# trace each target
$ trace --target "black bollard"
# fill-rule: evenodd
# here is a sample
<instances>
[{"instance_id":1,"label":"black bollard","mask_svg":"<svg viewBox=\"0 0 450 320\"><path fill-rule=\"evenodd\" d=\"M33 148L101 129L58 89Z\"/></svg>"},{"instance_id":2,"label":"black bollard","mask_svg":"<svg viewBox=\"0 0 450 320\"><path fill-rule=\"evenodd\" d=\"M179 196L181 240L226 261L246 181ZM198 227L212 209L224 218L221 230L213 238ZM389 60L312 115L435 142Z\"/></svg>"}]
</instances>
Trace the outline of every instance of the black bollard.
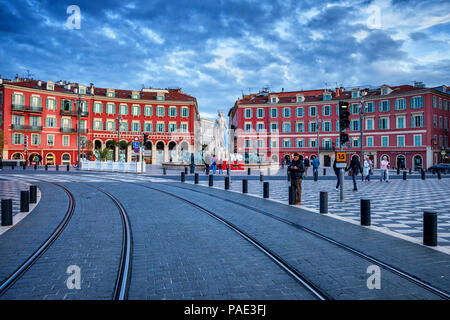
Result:
<instances>
[{"instance_id":1,"label":"black bollard","mask_svg":"<svg viewBox=\"0 0 450 320\"><path fill-rule=\"evenodd\" d=\"M209 186L212 187L213 185L213 178L214 176L213 175L209 175Z\"/></svg>"},{"instance_id":2,"label":"black bollard","mask_svg":"<svg viewBox=\"0 0 450 320\"><path fill-rule=\"evenodd\" d=\"M294 205L295 201L294 196L294 188L293 186L289 186L288 192L289 194L289 205Z\"/></svg>"},{"instance_id":3,"label":"black bollard","mask_svg":"<svg viewBox=\"0 0 450 320\"><path fill-rule=\"evenodd\" d=\"M243 179L242 182L242 193L248 193L248 181L247 179Z\"/></svg>"},{"instance_id":4,"label":"black bollard","mask_svg":"<svg viewBox=\"0 0 450 320\"><path fill-rule=\"evenodd\" d=\"M181 182L185 182L185 173L183 172L181 172Z\"/></svg>"},{"instance_id":5,"label":"black bollard","mask_svg":"<svg viewBox=\"0 0 450 320\"><path fill-rule=\"evenodd\" d=\"M48 171L48 164L46 164L45 167L45 171Z\"/></svg>"},{"instance_id":6,"label":"black bollard","mask_svg":"<svg viewBox=\"0 0 450 320\"><path fill-rule=\"evenodd\" d=\"M225 190L229 190L230 188L230 182L229 177L225 177L225 183L224 188Z\"/></svg>"},{"instance_id":7,"label":"black bollard","mask_svg":"<svg viewBox=\"0 0 450 320\"><path fill-rule=\"evenodd\" d=\"M251 175L251 168L248 168L248 175Z\"/></svg>"},{"instance_id":8,"label":"black bollard","mask_svg":"<svg viewBox=\"0 0 450 320\"><path fill-rule=\"evenodd\" d=\"M407 173L405 170L403 173L403 180L407 180Z\"/></svg>"},{"instance_id":9,"label":"black bollard","mask_svg":"<svg viewBox=\"0 0 450 320\"><path fill-rule=\"evenodd\" d=\"M317 170L314 174L314 181L318 181L318 172Z\"/></svg>"},{"instance_id":10,"label":"black bollard","mask_svg":"<svg viewBox=\"0 0 450 320\"><path fill-rule=\"evenodd\" d=\"M56 171L59 171L59 165L56 165Z\"/></svg>"},{"instance_id":11,"label":"black bollard","mask_svg":"<svg viewBox=\"0 0 450 320\"><path fill-rule=\"evenodd\" d=\"M186 166L184 169L184 173L187 174L188 174L188 169Z\"/></svg>"},{"instance_id":12,"label":"black bollard","mask_svg":"<svg viewBox=\"0 0 450 320\"><path fill-rule=\"evenodd\" d=\"M67 167L67 171L71 170L70 169L70 165L68 163Z\"/></svg>"},{"instance_id":13,"label":"black bollard","mask_svg":"<svg viewBox=\"0 0 450 320\"><path fill-rule=\"evenodd\" d=\"M424 180L425 180L425 172L422 168L421 170L421 179Z\"/></svg>"},{"instance_id":14,"label":"black bollard","mask_svg":"<svg viewBox=\"0 0 450 320\"><path fill-rule=\"evenodd\" d=\"M26 170L26 166L27 165L23 164L23 170Z\"/></svg>"},{"instance_id":15,"label":"black bollard","mask_svg":"<svg viewBox=\"0 0 450 320\"><path fill-rule=\"evenodd\" d=\"M429 246L437 246L437 213L435 212L424 212L423 219L423 244Z\"/></svg>"},{"instance_id":16,"label":"black bollard","mask_svg":"<svg viewBox=\"0 0 450 320\"><path fill-rule=\"evenodd\" d=\"M263 182L264 180L264 176L261 172L260 177L260 181Z\"/></svg>"},{"instance_id":17,"label":"black bollard","mask_svg":"<svg viewBox=\"0 0 450 320\"><path fill-rule=\"evenodd\" d=\"M269 182L264 182L263 185L263 198L269 198Z\"/></svg>"},{"instance_id":18,"label":"black bollard","mask_svg":"<svg viewBox=\"0 0 450 320\"><path fill-rule=\"evenodd\" d=\"M29 191L21 191L20 201L20 212L28 212L29 210Z\"/></svg>"},{"instance_id":19,"label":"black bollard","mask_svg":"<svg viewBox=\"0 0 450 320\"><path fill-rule=\"evenodd\" d=\"M323 175L326 176L326 168L323 168Z\"/></svg>"},{"instance_id":20,"label":"black bollard","mask_svg":"<svg viewBox=\"0 0 450 320\"><path fill-rule=\"evenodd\" d=\"M441 170L438 169L437 171L437 175L438 179L441 179Z\"/></svg>"},{"instance_id":21,"label":"black bollard","mask_svg":"<svg viewBox=\"0 0 450 320\"><path fill-rule=\"evenodd\" d=\"M197 184L199 183L199 174L197 173L195 173L194 178L194 183Z\"/></svg>"},{"instance_id":22,"label":"black bollard","mask_svg":"<svg viewBox=\"0 0 450 320\"><path fill-rule=\"evenodd\" d=\"M37 186L35 185L31 185L29 189L30 200L28 201L31 203L37 203Z\"/></svg>"},{"instance_id":23,"label":"black bollard","mask_svg":"<svg viewBox=\"0 0 450 320\"><path fill-rule=\"evenodd\" d=\"M166 175L167 174L166 169L167 168L163 168L163 175Z\"/></svg>"},{"instance_id":24,"label":"black bollard","mask_svg":"<svg viewBox=\"0 0 450 320\"><path fill-rule=\"evenodd\" d=\"M12 211L12 199L2 199L1 202L1 214L2 212L1 219L1 225L4 226L9 226L13 224Z\"/></svg>"},{"instance_id":25,"label":"black bollard","mask_svg":"<svg viewBox=\"0 0 450 320\"><path fill-rule=\"evenodd\" d=\"M324 214L328 213L328 192L326 191L320 191L320 213Z\"/></svg>"},{"instance_id":26,"label":"black bollard","mask_svg":"<svg viewBox=\"0 0 450 320\"><path fill-rule=\"evenodd\" d=\"M371 217L370 200L366 199L361 199L360 212L360 219L361 225L366 226L370 226L371 224Z\"/></svg>"}]
</instances>

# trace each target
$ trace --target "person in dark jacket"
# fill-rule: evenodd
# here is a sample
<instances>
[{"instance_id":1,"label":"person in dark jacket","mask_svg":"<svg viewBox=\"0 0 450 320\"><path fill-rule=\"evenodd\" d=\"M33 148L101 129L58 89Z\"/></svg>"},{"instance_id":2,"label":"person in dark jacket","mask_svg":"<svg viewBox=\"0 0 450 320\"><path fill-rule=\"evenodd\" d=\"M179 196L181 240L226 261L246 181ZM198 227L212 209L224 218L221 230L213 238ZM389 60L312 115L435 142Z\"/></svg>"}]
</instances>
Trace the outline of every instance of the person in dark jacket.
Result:
<instances>
[{"instance_id":1,"label":"person in dark jacket","mask_svg":"<svg viewBox=\"0 0 450 320\"><path fill-rule=\"evenodd\" d=\"M363 171L363 169L357 155L353 155L353 156L349 165L345 170L346 171L352 170L352 178L354 187L353 191L357 191L357 188L356 177L358 174L358 172L362 173Z\"/></svg>"},{"instance_id":2,"label":"person in dark jacket","mask_svg":"<svg viewBox=\"0 0 450 320\"><path fill-rule=\"evenodd\" d=\"M307 176L308 170L310 166L310 161L306 155L304 161L305 172L304 176Z\"/></svg>"},{"instance_id":3,"label":"person in dark jacket","mask_svg":"<svg viewBox=\"0 0 450 320\"><path fill-rule=\"evenodd\" d=\"M337 177L337 181L336 188L337 192L339 190L340 182L340 168L337 168L337 162L335 158L333 165L333 168L334 172Z\"/></svg>"},{"instance_id":4,"label":"person in dark jacket","mask_svg":"<svg viewBox=\"0 0 450 320\"><path fill-rule=\"evenodd\" d=\"M302 180L305 169L303 161L303 159L300 159L300 155L298 153L294 153L294 156L293 161L290 162L288 170L289 170L291 179L291 185L294 189L295 204L300 206L301 202Z\"/></svg>"}]
</instances>

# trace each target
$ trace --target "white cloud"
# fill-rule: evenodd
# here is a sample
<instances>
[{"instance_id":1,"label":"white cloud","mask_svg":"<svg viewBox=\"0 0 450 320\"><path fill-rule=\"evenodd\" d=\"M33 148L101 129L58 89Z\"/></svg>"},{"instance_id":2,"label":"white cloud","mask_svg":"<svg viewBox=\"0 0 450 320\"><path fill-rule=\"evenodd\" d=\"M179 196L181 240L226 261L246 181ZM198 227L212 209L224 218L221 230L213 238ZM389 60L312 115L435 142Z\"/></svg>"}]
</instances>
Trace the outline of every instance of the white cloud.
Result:
<instances>
[{"instance_id":1,"label":"white cloud","mask_svg":"<svg viewBox=\"0 0 450 320\"><path fill-rule=\"evenodd\" d=\"M116 34L111 29L107 27L103 27L102 30L105 35L109 38L112 39L116 39Z\"/></svg>"},{"instance_id":2,"label":"white cloud","mask_svg":"<svg viewBox=\"0 0 450 320\"><path fill-rule=\"evenodd\" d=\"M152 30L144 27L143 29L142 27L142 34L148 38L152 41L158 43L158 44L162 44L164 43L164 39L158 34Z\"/></svg>"}]
</instances>

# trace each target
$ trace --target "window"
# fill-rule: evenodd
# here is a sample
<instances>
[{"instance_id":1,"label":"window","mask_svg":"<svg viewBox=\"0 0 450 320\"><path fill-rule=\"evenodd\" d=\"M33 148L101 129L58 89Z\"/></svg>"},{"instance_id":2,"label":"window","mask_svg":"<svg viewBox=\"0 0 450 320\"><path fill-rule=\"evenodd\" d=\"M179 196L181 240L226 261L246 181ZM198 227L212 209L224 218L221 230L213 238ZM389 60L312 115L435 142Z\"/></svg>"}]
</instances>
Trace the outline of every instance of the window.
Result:
<instances>
[{"instance_id":1,"label":"window","mask_svg":"<svg viewBox=\"0 0 450 320\"><path fill-rule=\"evenodd\" d=\"M244 117L247 118L251 118L252 116L252 109L245 109L244 112Z\"/></svg>"},{"instance_id":2,"label":"window","mask_svg":"<svg viewBox=\"0 0 450 320\"><path fill-rule=\"evenodd\" d=\"M373 147L373 137L366 137L366 146L369 147Z\"/></svg>"},{"instance_id":3,"label":"window","mask_svg":"<svg viewBox=\"0 0 450 320\"><path fill-rule=\"evenodd\" d=\"M54 146L54 135L49 135L51 134L47 135L47 145L50 146Z\"/></svg>"},{"instance_id":4,"label":"window","mask_svg":"<svg viewBox=\"0 0 450 320\"><path fill-rule=\"evenodd\" d=\"M12 136L12 144L15 145L22 145L24 142L23 134L19 133L13 133Z\"/></svg>"},{"instance_id":5,"label":"window","mask_svg":"<svg viewBox=\"0 0 450 320\"><path fill-rule=\"evenodd\" d=\"M302 122L297 122L296 125L296 132L304 132L305 128L304 130L304 123Z\"/></svg>"},{"instance_id":6,"label":"window","mask_svg":"<svg viewBox=\"0 0 450 320\"><path fill-rule=\"evenodd\" d=\"M248 139L247 139L245 140L244 141L244 148L251 148L252 146L252 141Z\"/></svg>"},{"instance_id":7,"label":"window","mask_svg":"<svg viewBox=\"0 0 450 320\"><path fill-rule=\"evenodd\" d=\"M41 143L41 135L39 134L32 134L31 137L31 145L40 145Z\"/></svg>"},{"instance_id":8,"label":"window","mask_svg":"<svg viewBox=\"0 0 450 320\"><path fill-rule=\"evenodd\" d=\"M405 145L405 136L403 135L399 136L397 136L397 146L400 147L404 147Z\"/></svg>"},{"instance_id":9,"label":"window","mask_svg":"<svg viewBox=\"0 0 450 320\"><path fill-rule=\"evenodd\" d=\"M128 131L128 122L126 121L121 121L120 124L120 130L123 131Z\"/></svg>"},{"instance_id":10,"label":"window","mask_svg":"<svg viewBox=\"0 0 450 320\"><path fill-rule=\"evenodd\" d=\"M110 103L107 103L106 106L106 113L109 114L115 114L115 105Z\"/></svg>"},{"instance_id":11,"label":"window","mask_svg":"<svg viewBox=\"0 0 450 320\"><path fill-rule=\"evenodd\" d=\"M389 145L389 137L387 136L382 136L381 139L381 143L382 147L388 147Z\"/></svg>"},{"instance_id":12,"label":"window","mask_svg":"<svg viewBox=\"0 0 450 320\"><path fill-rule=\"evenodd\" d=\"M165 132L165 124L163 123L157 123L156 128L156 132Z\"/></svg>"},{"instance_id":13,"label":"window","mask_svg":"<svg viewBox=\"0 0 450 320\"><path fill-rule=\"evenodd\" d=\"M165 116L165 107L163 106L157 106L156 109L156 116L162 117Z\"/></svg>"},{"instance_id":14,"label":"window","mask_svg":"<svg viewBox=\"0 0 450 320\"><path fill-rule=\"evenodd\" d=\"M145 106L144 109L144 116L153 116L153 110L152 106Z\"/></svg>"},{"instance_id":15,"label":"window","mask_svg":"<svg viewBox=\"0 0 450 320\"><path fill-rule=\"evenodd\" d=\"M270 131L273 132L278 132L278 123L274 122L270 124Z\"/></svg>"},{"instance_id":16,"label":"window","mask_svg":"<svg viewBox=\"0 0 450 320\"><path fill-rule=\"evenodd\" d=\"M322 114L325 116L331 116L332 111L330 110L332 110L330 105L326 105L322 107Z\"/></svg>"},{"instance_id":17,"label":"window","mask_svg":"<svg viewBox=\"0 0 450 320\"><path fill-rule=\"evenodd\" d=\"M12 104L15 105L21 105L21 106L25 105L25 99L23 95L21 94L13 94L12 97Z\"/></svg>"},{"instance_id":18,"label":"window","mask_svg":"<svg viewBox=\"0 0 450 320\"><path fill-rule=\"evenodd\" d=\"M252 123L248 122L244 124L244 131L249 132L252 130Z\"/></svg>"},{"instance_id":19,"label":"window","mask_svg":"<svg viewBox=\"0 0 450 320\"><path fill-rule=\"evenodd\" d=\"M331 121L324 121L323 124L323 131L326 132L331 132L332 130L332 126Z\"/></svg>"},{"instance_id":20,"label":"window","mask_svg":"<svg viewBox=\"0 0 450 320\"><path fill-rule=\"evenodd\" d=\"M140 95L137 93L133 94L132 94L131 98L132 96L132 99L140 99Z\"/></svg>"},{"instance_id":21,"label":"window","mask_svg":"<svg viewBox=\"0 0 450 320\"><path fill-rule=\"evenodd\" d=\"M121 104L119 107L119 114L122 115L128 115L128 105L124 104Z\"/></svg>"},{"instance_id":22,"label":"window","mask_svg":"<svg viewBox=\"0 0 450 320\"><path fill-rule=\"evenodd\" d=\"M46 127L49 128L56 128L57 126L57 119L54 117L47 116L45 120L46 120Z\"/></svg>"},{"instance_id":23,"label":"window","mask_svg":"<svg viewBox=\"0 0 450 320\"><path fill-rule=\"evenodd\" d=\"M140 123L138 122L134 122L134 120L131 124L131 131L135 132L139 132L141 131L140 128Z\"/></svg>"},{"instance_id":24,"label":"window","mask_svg":"<svg viewBox=\"0 0 450 320\"><path fill-rule=\"evenodd\" d=\"M446 116L444 119L444 129L448 129L448 119Z\"/></svg>"},{"instance_id":25,"label":"window","mask_svg":"<svg viewBox=\"0 0 450 320\"><path fill-rule=\"evenodd\" d=\"M353 104L351 104L350 107L350 114L359 114L359 104L355 103Z\"/></svg>"},{"instance_id":26,"label":"window","mask_svg":"<svg viewBox=\"0 0 450 320\"><path fill-rule=\"evenodd\" d=\"M270 116L273 118L277 118L278 116L278 109L276 108L271 108L270 111Z\"/></svg>"},{"instance_id":27,"label":"window","mask_svg":"<svg viewBox=\"0 0 450 320\"><path fill-rule=\"evenodd\" d=\"M283 108L283 117L288 118L292 117L291 116L291 108Z\"/></svg>"},{"instance_id":28,"label":"window","mask_svg":"<svg viewBox=\"0 0 450 320\"><path fill-rule=\"evenodd\" d=\"M351 120L351 130L354 131L359 131L360 129L360 120Z\"/></svg>"},{"instance_id":29,"label":"window","mask_svg":"<svg viewBox=\"0 0 450 320\"><path fill-rule=\"evenodd\" d=\"M406 99L404 98L400 99L396 99L395 102L395 110L405 110L406 108Z\"/></svg>"},{"instance_id":30,"label":"window","mask_svg":"<svg viewBox=\"0 0 450 320\"><path fill-rule=\"evenodd\" d=\"M316 106L313 106L309 107L309 116L317 116L317 108Z\"/></svg>"},{"instance_id":31,"label":"window","mask_svg":"<svg viewBox=\"0 0 450 320\"><path fill-rule=\"evenodd\" d=\"M12 123L15 127L19 127L24 126L25 117L22 115L17 115L13 114L12 117Z\"/></svg>"},{"instance_id":32,"label":"window","mask_svg":"<svg viewBox=\"0 0 450 320\"><path fill-rule=\"evenodd\" d=\"M405 116L398 116L396 119L397 125L397 129L403 129L405 128L405 124L406 120Z\"/></svg>"},{"instance_id":33,"label":"window","mask_svg":"<svg viewBox=\"0 0 450 320\"><path fill-rule=\"evenodd\" d=\"M303 117L304 115L304 108L302 107L297 107L296 110L296 117Z\"/></svg>"},{"instance_id":34,"label":"window","mask_svg":"<svg viewBox=\"0 0 450 320\"><path fill-rule=\"evenodd\" d=\"M189 132L188 131L188 124L186 123L181 123L180 126L180 132L185 133Z\"/></svg>"},{"instance_id":35,"label":"window","mask_svg":"<svg viewBox=\"0 0 450 320\"><path fill-rule=\"evenodd\" d=\"M181 110L181 117L189 117L189 108L185 107L182 107Z\"/></svg>"},{"instance_id":36,"label":"window","mask_svg":"<svg viewBox=\"0 0 450 320\"><path fill-rule=\"evenodd\" d=\"M433 127L436 128L437 126L437 115L434 115L433 118Z\"/></svg>"},{"instance_id":37,"label":"window","mask_svg":"<svg viewBox=\"0 0 450 320\"><path fill-rule=\"evenodd\" d=\"M175 123L169 123L168 126L168 132L177 132L177 124Z\"/></svg>"},{"instance_id":38,"label":"window","mask_svg":"<svg viewBox=\"0 0 450 320\"><path fill-rule=\"evenodd\" d=\"M411 120L411 126L412 128L416 128L423 127L423 115L412 115Z\"/></svg>"},{"instance_id":39,"label":"window","mask_svg":"<svg viewBox=\"0 0 450 320\"><path fill-rule=\"evenodd\" d=\"M139 105L132 105L131 110L133 116L140 116L141 112L141 110L139 109L141 109Z\"/></svg>"},{"instance_id":40,"label":"window","mask_svg":"<svg viewBox=\"0 0 450 320\"><path fill-rule=\"evenodd\" d=\"M331 139L326 138L328 139L323 139L322 142L322 146L324 150L332 150L332 144Z\"/></svg>"},{"instance_id":41,"label":"window","mask_svg":"<svg viewBox=\"0 0 450 320\"><path fill-rule=\"evenodd\" d=\"M283 147L286 148L290 148L291 146L291 140L289 139L283 139Z\"/></svg>"},{"instance_id":42,"label":"window","mask_svg":"<svg viewBox=\"0 0 450 320\"><path fill-rule=\"evenodd\" d=\"M411 107L412 109L423 108L423 100L422 96L418 96L420 97L415 97L411 98Z\"/></svg>"},{"instance_id":43,"label":"window","mask_svg":"<svg viewBox=\"0 0 450 320\"><path fill-rule=\"evenodd\" d=\"M352 141L352 146L355 147L359 147L359 138L353 138Z\"/></svg>"},{"instance_id":44,"label":"window","mask_svg":"<svg viewBox=\"0 0 450 320\"><path fill-rule=\"evenodd\" d=\"M289 122L284 122L283 125L283 133L287 133L291 132L291 123Z\"/></svg>"},{"instance_id":45,"label":"window","mask_svg":"<svg viewBox=\"0 0 450 320\"><path fill-rule=\"evenodd\" d=\"M103 124L102 120L97 119L95 120L94 120L93 124L94 130L103 130Z\"/></svg>"},{"instance_id":46,"label":"window","mask_svg":"<svg viewBox=\"0 0 450 320\"><path fill-rule=\"evenodd\" d=\"M72 120L68 118L62 118L61 121L61 126L64 128L72 128Z\"/></svg>"},{"instance_id":47,"label":"window","mask_svg":"<svg viewBox=\"0 0 450 320\"><path fill-rule=\"evenodd\" d=\"M146 122L145 124L144 122L144 131L147 132L153 132L153 123Z\"/></svg>"},{"instance_id":48,"label":"window","mask_svg":"<svg viewBox=\"0 0 450 320\"><path fill-rule=\"evenodd\" d=\"M256 109L256 117L259 118L264 118L265 114L264 109L260 108Z\"/></svg>"},{"instance_id":49,"label":"window","mask_svg":"<svg viewBox=\"0 0 450 320\"><path fill-rule=\"evenodd\" d=\"M102 103L96 102L94 104L93 112L96 113L103 113L103 108Z\"/></svg>"},{"instance_id":50,"label":"window","mask_svg":"<svg viewBox=\"0 0 450 320\"><path fill-rule=\"evenodd\" d=\"M106 131L115 131L115 122L113 121L106 121Z\"/></svg>"},{"instance_id":51,"label":"window","mask_svg":"<svg viewBox=\"0 0 450 320\"><path fill-rule=\"evenodd\" d=\"M62 138L62 145L65 146L70 146L70 136L66 135L63 135Z\"/></svg>"},{"instance_id":52,"label":"window","mask_svg":"<svg viewBox=\"0 0 450 320\"><path fill-rule=\"evenodd\" d=\"M106 95L108 97L115 97L115 92L111 91L108 91Z\"/></svg>"},{"instance_id":53,"label":"window","mask_svg":"<svg viewBox=\"0 0 450 320\"><path fill-rule=\"evenodd\" d=\"M443 121L442 117L440 115L439 120L439 128L442 129L443 125L442 123Z\"/></svg>"},{"instance_id":54,"label":"window","mask_svg":"<svg viewBox=\"0 0 450 320\"><path fill-rule=\"evenodd\" d=\"M352 91L352 98L358 98L359 96L359 91Z\"/></svg>"},{"instance_id":55,"label":"window","mask_svg":"<svg viewBox=\"0 0 450 320\"><path fill-rule=\"evenodd\" d=\"M372 113L375 112L375 103L373 102L367 102L366 105L366 111L364 112L368 113Z\"/></svg>"},{"instance_id":56,"label":"window","mask_svg":"<svg viewBox=\"0 0 450 320\"><path fill-rule=\"evenodd\" d=\"M389 129L389 118L380 118L379 121L379 129L381 130L385 129Z\"/></svg>"},{"instance_id":57,"label":"window","mask_svg":"<svg viewBox=\"0 0 450 320\"><path fill-rule=\"evenodd\" d=\"M272 139L271 142L271 148L278 148L278 139Z\"/></svg>"},{"instance_id":58,"label":"window","mask_svg":"<svg viewBox=\"0 0 450 320\"><path fill-rule=\"evenodd\" d=\"M374 128L374 119L372 118L367 118L366 121L366 128L364 129L369 130L373 130Z\"/></svg>"},{"instance_id":59,"label":"window","mask_svg":"<svg viewBox=\"0 0 450 320\"><path fill-rule=\"evenodd\" d=\"M339 120L337 120L336 123L336 131L339 132L340 131L339 126Z\"/></svg>"},{"instance_id":60,"label":"window","mask_svg":"<svg viewBox=\"0 0 450 320\"><path fill-rule=\"evenodd\" d=\"M437 97L435 96L433 96L432 101L433 108L437 108Z\"/></svg>"},{"instance_id":61,"label":"window","mask_svg":"<svg viewBox=\"0 0 450 320\"><path fill-rule=\"evenodd\" d=\"M442 99L443 98L439 97L439 109L443 110L442 109Z\"/></svg>"},{"instance_id":62,"label":"window","mask_svg":"<svg viewBox=\"0 0 450 320\"><path fill-rule=\"evenodd\" d=\"M41 127L41 117L34 116L30 116L29 121L30 125L32 128Z\"/></svg>"},{"instance_id":63,"label":"window","mask_svg":"<svg viewBox=\"0 0 450 320\"><path fill-rule=\"evenodd\" d=\"M264 141L263 139L259 139L255 142L257 143L256 146L258 148L264 148L265 144L264 145Z\"/></svg>"},{"instance_id":64,"label":"window","mask_svg":"<svg viewBox=\"0 0 450 320\"><path fill-rule=\"evenodd\" d=\"M33 107L41 107L41 98L38 96L31 96L30 101L30 106Z\"/></svg>"},{"instance_id":65,"label":"window","mask_svg":"<svg viewBox=\"0 0 450 320\"><path fill-rule=\"evenodd\" d=\"M316 143L316 139L309 139L309 146L310 148L314 148L317 147Z\"/></svg>"},{"instance_id":66,"label":"window","mask_svg":"<svg viewBox=\"0 0 450 320\"><path fill-rule=\"evenodd\" d=\"M318 128L317 122L315 121L310 121L309 124L309 132L317 132Z\"/></svg>"},{"instance_id":67,"label":"window","mask_svg":"<svg viewBox=\"0 0 450 320\"><path fill-rule=\"evenodd\" d=\"M169 111L169 117L177 117L177 108L175 107L169 107L168 113Z\"/></svg>"},{"instance_id":68,"label":"window","mask_svg":"<svg viewBox=\"0 0 450 320\"><path fill-rule=\"evenodd\" d=\"M164 101L165 99L165 95L163 94L157 94L156 99L156 100L160 101Z\"/></svg>"},{"instance_id":69,"label":"window","mask_svg":"<svg viewBox=\"0 0 450 320\"><path fill-rule=\"evenodd\" d=\"M278 99L277 97L272 97L271 100L272 103L277 103Z\"/></svg>"},{"instance_id":70,"label":"window","mask_svg":"<svg viewBox=\"0 0 450 320\"><path fill-rule=\"evenodd\" d=\"M381 112L385 112L390 111L390 101L388 100L384 101L381 101L379 104L379 111Z\"/></svg>"},{"instance_id":71,"label":"window","mask_svg":"<svg viewBox=\"0 0 450 320\"><path fill-rule=\"evenodd\" d=\"M257 132L263 132L265 129L264 123L263 122L259 122L256 124L256 128Z\"/></svg>"},{"instance_id":72,"label":"window","mask_svg":"<svg viewBox=\"0 0 450 320\"><path fill-rule=\"evenodd\" d=\"M414 146L422 146L422 135L414 135Z\"/></svg>"},{"instance_id":73,"label":"window","mask_svg":"<svg viewBox=\"0 0 450 320\"><path fill-rule=\"evenodd\" d=\"M304 148L305 146L305 139L298 139L297 138L296 143L297 148Z\"/></svg>"},{"instance_id":74,"label":"window","mask_svg":"<svg viewBox=\"0 0 450 320\"><path fill-rule=\"evenodd\" d=\"M46 108L49 110L56 110L57 105L56 100L55 98L47 98L46 101Z\"/></svg>"}]
</instances>

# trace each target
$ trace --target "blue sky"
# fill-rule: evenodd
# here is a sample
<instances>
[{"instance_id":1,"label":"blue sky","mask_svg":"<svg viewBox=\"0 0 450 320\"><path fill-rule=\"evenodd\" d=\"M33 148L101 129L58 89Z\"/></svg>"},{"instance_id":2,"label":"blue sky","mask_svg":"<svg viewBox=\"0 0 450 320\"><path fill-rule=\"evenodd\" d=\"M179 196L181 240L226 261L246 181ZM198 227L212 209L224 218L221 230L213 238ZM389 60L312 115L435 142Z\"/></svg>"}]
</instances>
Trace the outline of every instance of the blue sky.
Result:
<instances>
[{"instance_id":1,"label":"blue sky","mask_svg":"<svg viewBox=\"0 0 450 320\"><path fill-rule=\"evenodd\" d=\"M423 81L427 86L450 85L450 1L364 0L323 1L319 0L289 1L238 0L142 1L44 1L0 0L0 75L7 78L25 75L28 69L38 80L67 80L88 85L92 82L99 87L140 90L143 86L156 88L179 87L197 98L201 115L208 118L215 117L218 110L228 111L242 93L255 92L266 86L273 91L288 91L329 87L392 84L411 84L415 81ZM69 15L66 10L71 4L80 7L80 29L70 29L67 25Z\"/></svg>"}]
</instances>

